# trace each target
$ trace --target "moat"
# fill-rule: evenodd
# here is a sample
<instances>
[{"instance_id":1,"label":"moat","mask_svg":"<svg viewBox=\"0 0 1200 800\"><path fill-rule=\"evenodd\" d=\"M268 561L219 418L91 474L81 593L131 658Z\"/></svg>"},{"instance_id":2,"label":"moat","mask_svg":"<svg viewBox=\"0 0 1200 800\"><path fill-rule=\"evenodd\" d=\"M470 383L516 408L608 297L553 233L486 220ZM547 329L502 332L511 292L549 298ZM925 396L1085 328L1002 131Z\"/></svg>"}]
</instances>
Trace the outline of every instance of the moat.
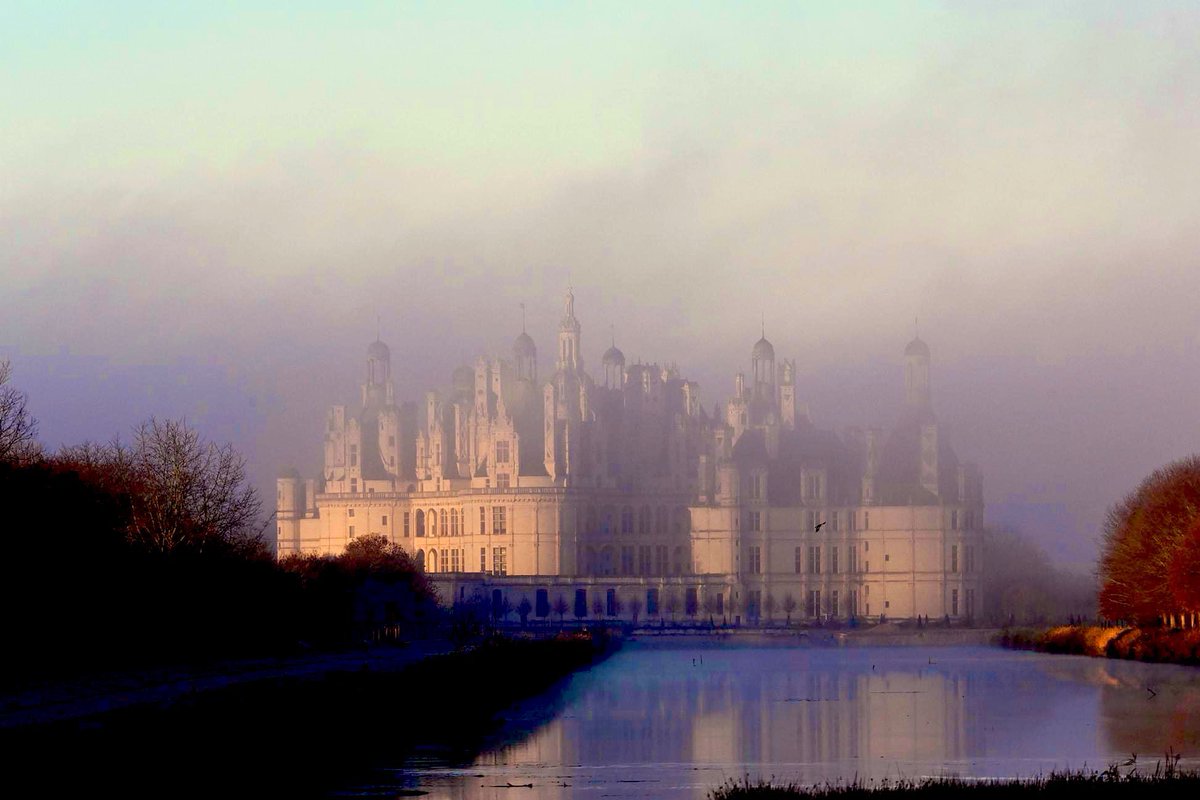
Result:
<instances>
[{"instance_id":1,"label":"moat","mask_svg":"<svg viewBox=\"0 0 1200 800\"><path fill-rule=\"evenodd\" d=\"M1147 769L1169 749L1184 756L1180 766L1200 767L1200 669L1008 651L990 647L814 648L631 642L614 657L571 678L559 693L526 704L506 722L501 742L466 764L439 754L421 755L364 777L352 791L392 795L405 789L445 798L576 798L624 797L703 798L716 785L745 775L809 782L946 775L973 777L1029 776L1056 768L1101 768L1136 756ZM470 691L487 691L485 679Z\"/></svg>"}]
</instances>

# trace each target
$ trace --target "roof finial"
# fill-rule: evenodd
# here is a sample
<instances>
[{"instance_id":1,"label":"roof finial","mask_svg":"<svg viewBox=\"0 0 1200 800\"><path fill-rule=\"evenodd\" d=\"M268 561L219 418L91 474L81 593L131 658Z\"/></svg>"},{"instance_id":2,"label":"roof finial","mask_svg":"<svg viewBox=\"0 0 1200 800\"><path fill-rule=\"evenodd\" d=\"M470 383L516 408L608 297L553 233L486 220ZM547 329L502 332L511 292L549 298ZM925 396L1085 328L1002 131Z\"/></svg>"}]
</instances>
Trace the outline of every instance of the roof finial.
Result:
<instances>
[{"instance_id":1,"label":"roof finial","mask_svg":"<svg viewBox=\"0 0 1200 800\"><path fill-rule=\"evenodd\" d=\"M765 339L765 312L761 312L761 338Z\"/></svg>"},{"instance_id":2,"label":"roof finial","mask_svg":"<svg viewBox=\"0 0 1200 800\"><path fill-rule=\"evenodd\" d=\"M526 332L526 304L522 301L519 305L521 309L522 313L522 333L525 334Z\"/></svg>"}]
</instances>

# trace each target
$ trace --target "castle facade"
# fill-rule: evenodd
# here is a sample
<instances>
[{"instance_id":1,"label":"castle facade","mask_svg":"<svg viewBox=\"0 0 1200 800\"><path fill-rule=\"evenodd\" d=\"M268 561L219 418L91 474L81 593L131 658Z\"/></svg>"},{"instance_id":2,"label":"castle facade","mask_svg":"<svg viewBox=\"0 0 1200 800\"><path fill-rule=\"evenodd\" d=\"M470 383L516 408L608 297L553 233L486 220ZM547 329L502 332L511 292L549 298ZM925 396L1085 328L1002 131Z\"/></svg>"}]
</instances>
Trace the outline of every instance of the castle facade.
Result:
<instances>
[{"instance_id":1,"label":"castle facade","mask_svg":"<svg viewBox=\"0 0 1200 800\"><path fill-rule=\"evenodd\" d=\"M327 415L322 475L304 480L293 471L277 480L277 554L339 554L355 536L379 534L404 547L435 580L447 602L482 593L499 607L514 608L527 599L536 616L783 618L972 617L980 607L982 482L978 469L959 461L932 413L929 347L917 337L905 349L905 405L891 431L818 429L797 399L794 361L776 362L773 345L763 337L751 349L750 372L737 374L732 399L708 412L700 405L698 385L682 377L673 365L629 364L615 344L603 354L597 377L585 371L574 298L568 291L558 331L554 374L539 379L537 346L524 330L515 340L511 359L484 359L455 370L448 390L428 393L420 405L395 399L389 349L379 340L370 345L359 407L334 406Z\"/></svg>"}]
</instances>

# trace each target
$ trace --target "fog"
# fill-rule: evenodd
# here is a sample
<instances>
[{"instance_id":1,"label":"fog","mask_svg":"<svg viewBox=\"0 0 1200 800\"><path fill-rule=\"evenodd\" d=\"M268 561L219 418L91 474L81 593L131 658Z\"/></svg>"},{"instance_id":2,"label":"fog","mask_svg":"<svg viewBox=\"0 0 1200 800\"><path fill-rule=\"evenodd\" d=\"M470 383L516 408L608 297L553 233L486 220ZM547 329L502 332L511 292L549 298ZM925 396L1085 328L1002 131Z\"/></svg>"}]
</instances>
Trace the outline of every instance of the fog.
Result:
<instances>
[{"instance_id":1,"label":"fog","mask_svg":"<svg viewBox=\"0 0 1200 800\"><path fill-rule=\"evenodd\" d=\"M507 355L525 305L547 375L562 291L574 286L589 369L614 337L630 360L673 361L700 385L706 407L727 397L762 324L781 358L796 358L798 391L819 426L888 425L900 411L902 350L918 324L933 353L933 404L960 457L981 464L990 524L1018 526L1064 563L1091 564L1103 511L1157 465L1200 449L1197 297L1200 292L1200 50L1200 13L1190 4L1086 5L875 6L817 9L704 7L479 10L465 5L349 8L336 15L197 11L141 16L123 6L103 21L27 8L9 13L0 63L0 357L10 357L48 446L113 436L151 415L186 417L211 436L236 442L265 492L283 465L316 472L325 407L355 399L367 344L378 334L391 346L398 396L413 400L480 353Z\"/></svg>"}]
</instances>

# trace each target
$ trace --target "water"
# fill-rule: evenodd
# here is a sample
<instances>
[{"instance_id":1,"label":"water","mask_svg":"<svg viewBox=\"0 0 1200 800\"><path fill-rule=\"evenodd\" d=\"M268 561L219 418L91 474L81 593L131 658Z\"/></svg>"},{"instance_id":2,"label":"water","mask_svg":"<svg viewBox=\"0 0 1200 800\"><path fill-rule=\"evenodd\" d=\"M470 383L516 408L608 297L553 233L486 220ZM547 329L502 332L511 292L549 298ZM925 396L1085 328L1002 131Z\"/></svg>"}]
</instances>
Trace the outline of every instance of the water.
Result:
<instances>
[{"instance_id":1,"label":"water","mask_svg":"<svg viewBox=\"0 0 1200 800\"><path fill-rule=\"evenodd\" d=\"M806 783L942 775L973 777L1029 776L1057 768L1102 768L1137 754L1138 763L1149 769L1169 748L1184 756L1183 765L1200 768L1200 669L1037 654L982 647L822 649L803 647L689 646L633 643L608 661L572 678L562 695L527 704L503 731L510 742L483 753L469 766L414 760L382 773L377 789L418 788L434 798L547 800L564 798L704 798L712 787L745 775Z\"/></svg>"}]
</instances>

